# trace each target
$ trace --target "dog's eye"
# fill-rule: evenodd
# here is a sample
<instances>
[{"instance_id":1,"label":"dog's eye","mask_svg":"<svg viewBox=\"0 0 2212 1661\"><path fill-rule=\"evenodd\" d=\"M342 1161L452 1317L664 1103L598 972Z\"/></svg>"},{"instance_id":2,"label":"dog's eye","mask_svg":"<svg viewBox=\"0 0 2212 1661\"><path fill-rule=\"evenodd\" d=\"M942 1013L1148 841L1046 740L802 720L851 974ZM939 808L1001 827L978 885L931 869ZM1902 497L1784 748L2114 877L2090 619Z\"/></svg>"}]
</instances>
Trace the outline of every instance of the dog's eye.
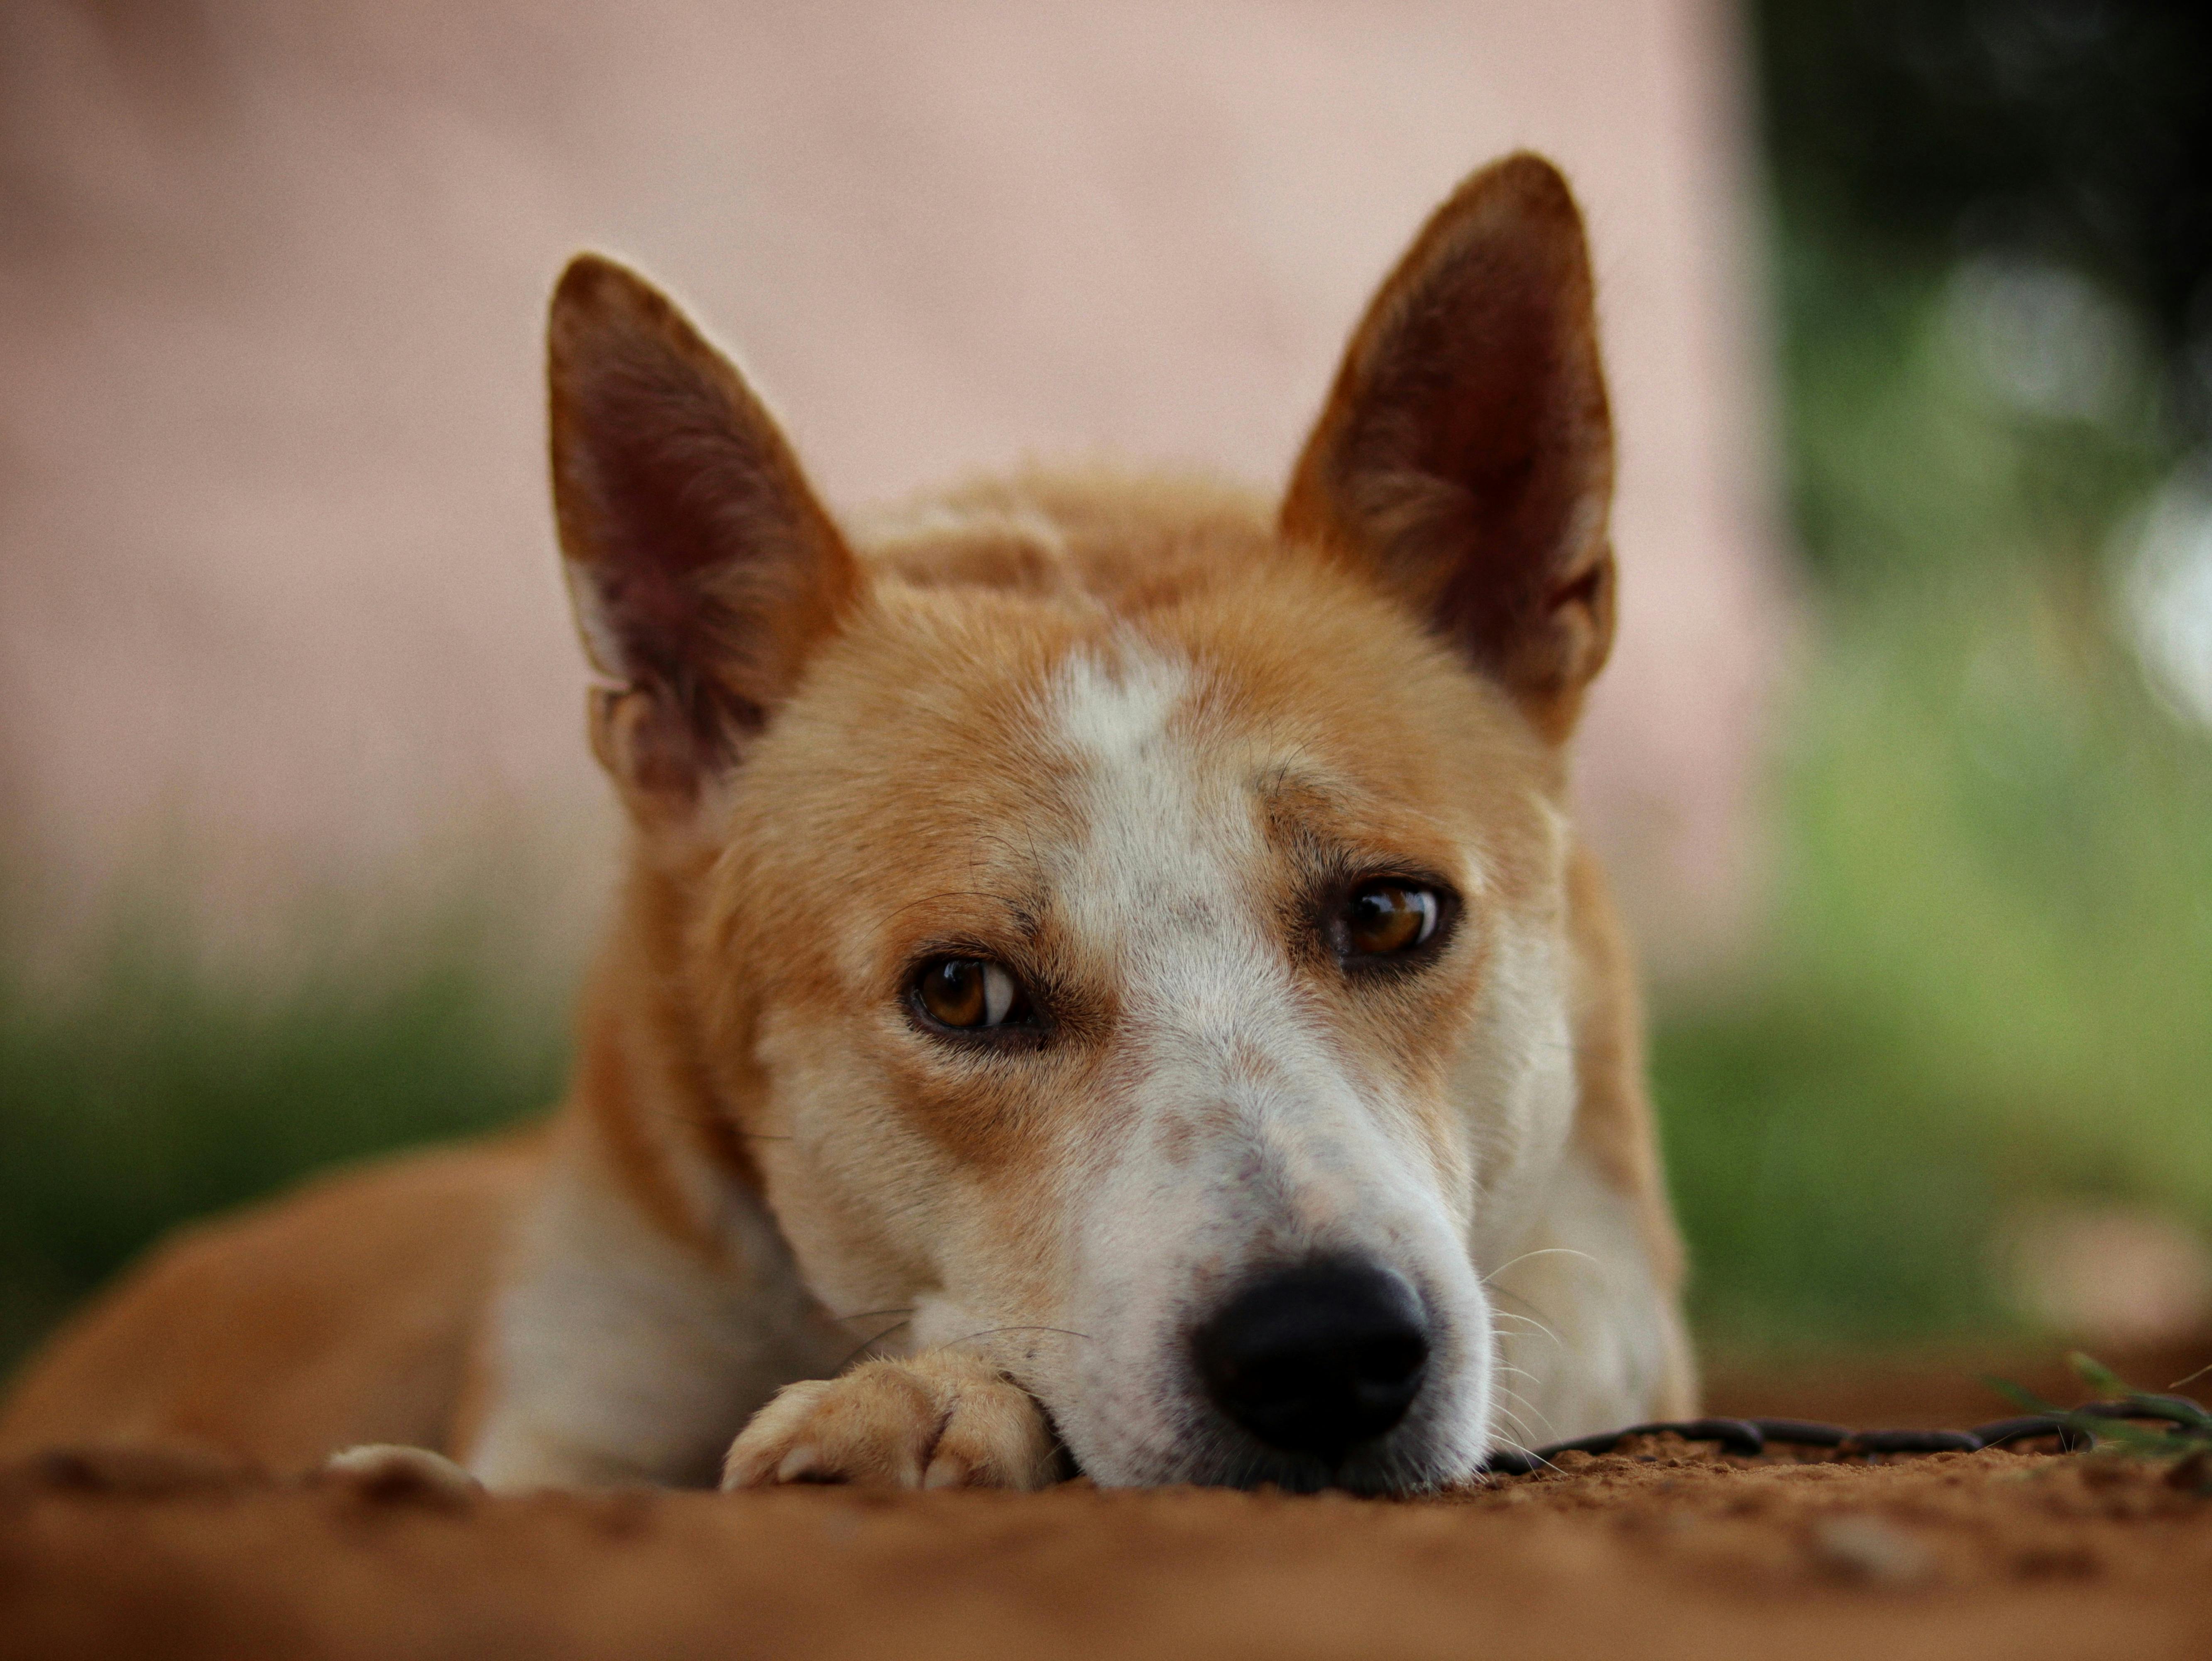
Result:
<instances>
[{"instance_id":1,"label":"dog's eye","mask_svg":"<svg viewBox=\"0 0 2212 1661\"><path fill-rule=\"evenodd\" d=\"M1425 943L1435 934L1441 909L1435 890L1401 880L1385 879L1366 883L1352 892L1341 919L1346 953L1364 957L1382 957L1403 952Z\"/></svg>"},{"instance_id":2,"label":"dog's eye","mask_svg":"<svg viewBox=\"0 0 2212 1661\"><path fill-rule=\"evenodd\" d=\"M915 995L924 1013L943 1026L957 1030L988 1029L1031 1019L1029 1003L1018 982L1002 965L987 959L951 957L934 959L922 967L915 983Z\"/></svg>"}]
</instances>

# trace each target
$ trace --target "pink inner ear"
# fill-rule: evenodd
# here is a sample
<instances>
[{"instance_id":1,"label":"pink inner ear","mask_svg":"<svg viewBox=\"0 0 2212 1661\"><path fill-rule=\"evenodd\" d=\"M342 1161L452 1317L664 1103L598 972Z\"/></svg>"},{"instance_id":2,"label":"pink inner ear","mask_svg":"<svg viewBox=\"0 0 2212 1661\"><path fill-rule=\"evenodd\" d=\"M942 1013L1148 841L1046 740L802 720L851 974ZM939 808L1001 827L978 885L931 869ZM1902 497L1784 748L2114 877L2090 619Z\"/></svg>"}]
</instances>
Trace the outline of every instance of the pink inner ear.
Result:
<instances>
[{"instance_id":1,"label":"pink inner ear","mask_svg":"<svg viewBox=\"0 0 2212 1661\"><path fill-rule=\"evenodd\" d=\"M1562 179L1540 159L1518 155L1475 175L1436 215L1377 295L1355 338L1284 504L1285 530L1320 538L1364 562L1553 727L1571 722L1573 694L1601 666L1610 630L1610 557L1604 529L1613 473L1611 430L1580 219Z\"/></svg>"},{"instance_id":2,"label":"pink inner ear","mask_svg":"<svg viewBox=\"0 0 2212 1661\"><path fill-rule=\"evenodd\" d=\"M1572 332L1548 272L1488 258L1452 274L1446 304L1421 307L1380 359L1368 394L1380 449L1396 441L1404 450L1387 462L1445 486L1429 498L1437 521L1420 529L1427 547L1403 551L1432 565L1439 624L1496 654L1540 606L1568 556L1577 511L1594 484L1601 490L1609 437L1601 380L1573 363Z\"/></svg>"},{"instance_id":3,"label":"pink inner ear","mask_svg":"<svg viewBox=\"0 0 2212 1661\"><path fill-rule=\"evenodd\" d=\"M622 654L619 670L633 679L674 679L712 654L716 632L714 601L702 579L726 561L745 559L749 551L723 504L743 500L759 486L738 453L741 444L726 404L672 371L678 366L623 352L571 388L568 479L589 527L589 557L578 561L595 589L600 615Z\"/></svg>"},{"instance_id":4,"label":"pink inner ear","mask_svg":"<svg viewBox=\"0 0 2212 1661\"><path fill-rule=\"evenodd\" d=\"M813 496L780 432L735 372L657 292L618 266L586 256L572 264L556 294L549 335L553 474L557 516L586 642L601 667L651 698L650 719L638 713L627 727L671 758L688 751L700 766L725 761L792 687L806 650L832 623L857 582L848 552Z\"/></svg>"}]
</instances>

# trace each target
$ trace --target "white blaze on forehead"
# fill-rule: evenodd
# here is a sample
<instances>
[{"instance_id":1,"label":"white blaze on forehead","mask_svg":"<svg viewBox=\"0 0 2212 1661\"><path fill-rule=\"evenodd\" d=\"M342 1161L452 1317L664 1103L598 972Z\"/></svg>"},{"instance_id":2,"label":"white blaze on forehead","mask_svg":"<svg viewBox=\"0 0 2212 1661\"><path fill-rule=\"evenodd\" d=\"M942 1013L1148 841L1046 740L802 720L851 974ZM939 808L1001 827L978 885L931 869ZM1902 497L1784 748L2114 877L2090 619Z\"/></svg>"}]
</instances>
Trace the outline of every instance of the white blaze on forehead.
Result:
<instances>
[{"instance_id":1,"label":"white blaze on forehead","mask_svg":"<svg viewBox=\"0 0 2212 1661\"><path fill-rule=\"evenodd\" d=\"M1050 695L1055 729L1068 746L1097 765L1125 768L1156 757L1166 737L1170 719L1191 685L1189 666L1132 643L1115 652L1110 660L1089 652L1074 654L1061 667Z\"/></svg>"},{"instance_id":2,"label":"white blaze on forehead","mask_svg":"<svg viewBox=\"0 0 2212 1661\"><path fill-rule=\"evenodd\" d=\"M1112 976L1122 1015L1116 1041L1133 1089L1121 1100L1139 1124L1182 1121L1195 1113L1212 1114L1218 1157L1232 1158L1255 1136L1291 1133L1304 1104L1340 1096L1344 1086L1297 995L1261 885L1265 851L1243 772L1186 716L1200 672L1126 640L1111 658L1075 657L1062 669L1054 696L1055 727L1082 776L1080 835L1061 855L1055 897L1077 939ZM1164 1182L1185 1203L1213 1208L1221 1196L1187 1187L1189 1173L1161 1169L1139 1180Z\"/></svg>"},{"instance_id":3,"label":"white blaze on forehead","mask_svg":"<svg viewBox=\"0 0 2212 1661\"><path fill-rule=\"evenodd\" d=\"M1079 944L1111 977L1118 995L1116 1098L1127 1129L1070 1199L1076 1256L1065 1323L1097 1340L1065 1352L1035 1381L1086 1468L1112 1482L1178 1480L1201 1469L1187 1434L1200 1402L1183 1338L1238 1277L1321 1250L1366 1251L1413 1281L1440 1321L1429 1435L1437 1470L1461 1475L1478 1452L1487 1412L1486 1306L1419 1137L1376 1080L1356 1080L1297 983L1263 879L1269 862L1249 786L1253 756L1192 715L1205 672L1125 637L1109 653L1076 656L1062 666L1046 699L1045 722L1077 773L1078 832L1052 854L1054 902Z\"/></svg>"},{"instance_id":4,"label":"white blaze on forehead","mask_svg":"<svg viewBox=\"0 0 2212 1661\"><path fill-rule=\"evenodd\" d=\"M1109 968L1125 1017L1117 1039L1139 1084L1130 1104L1144 1120L1228 1106L1253 1129L1258 1118L1286 1130L1310 1101L1340 1097L1345 1085L1297 995L1262 885L1265 851L1243 770L1185 717L1201 672L1126 639L1110 657L1079 655L1065 665L1053 690L1053 726L1081 776L1079 835L1060 852L1055 897L1077 939Z\"/></svg>"},{"instance_id":5,"label":"white blaze on forehead","mask_svg":"<svg viewBox=\"0 0 2212 1661\"><path fill-rule=\"evenodd\" d=\"M1256 850L1249 814L1230 781L1205 781L1191 739L1174 730L1174 717L1193 689L1193 669L1134 642L1126 642L1109 658L1081 653L1064 664L1051 692L1052 729L1082 770L1084 834L1059 892L1081 935L1098 945L1139 948L1152 928L1223 899L1237 853Z\"/></svg>"}]
</instances>

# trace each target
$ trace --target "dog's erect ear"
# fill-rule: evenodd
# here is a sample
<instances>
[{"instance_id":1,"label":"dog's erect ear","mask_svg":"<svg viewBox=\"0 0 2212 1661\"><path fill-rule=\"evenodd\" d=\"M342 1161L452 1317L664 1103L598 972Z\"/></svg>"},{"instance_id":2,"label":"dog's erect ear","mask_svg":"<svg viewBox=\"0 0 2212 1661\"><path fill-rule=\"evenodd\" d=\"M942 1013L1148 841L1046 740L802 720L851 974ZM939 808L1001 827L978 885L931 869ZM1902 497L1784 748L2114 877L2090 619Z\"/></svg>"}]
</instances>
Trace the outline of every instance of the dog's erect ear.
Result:
<instances>
[{"instance_id":1,"label":"dog's erect ear","mask_svg":"<svg viewBox=\"0 0 2212 1661\"><path fill-rule=\"evenodd\" d=\"M1611 425L1595 331L1591 276L1581 217L1563 178L1543 159L1520 153L1475 173L1437 210L1380 290L1353 337L1324 410L1293 473L1280 518L1286 536L1318 544L1373 572L1510 691L1540 730L1556 742L1571 730L1584 687L1604 663L1613 633L1613 568L1607 525L1613 466Z\"/></svg>"},{"instance_id":2,"label":"dog's erect ear","mask_svg":"<svg viewBox=\"0 0 2212 1661\"><path fill-rule=\"evenodd\" d=\"M548 334L552 479L558 531L578 620L592 662L618 684L594 693L592 739L601 760L635 800L690 801L709 771L728 764L795 684L809 649L830 630L858 588L855 563L773 420L731 364L652 286L611 261L586 254L570 262L552 297Z\"/></svg>"}]
</instances>

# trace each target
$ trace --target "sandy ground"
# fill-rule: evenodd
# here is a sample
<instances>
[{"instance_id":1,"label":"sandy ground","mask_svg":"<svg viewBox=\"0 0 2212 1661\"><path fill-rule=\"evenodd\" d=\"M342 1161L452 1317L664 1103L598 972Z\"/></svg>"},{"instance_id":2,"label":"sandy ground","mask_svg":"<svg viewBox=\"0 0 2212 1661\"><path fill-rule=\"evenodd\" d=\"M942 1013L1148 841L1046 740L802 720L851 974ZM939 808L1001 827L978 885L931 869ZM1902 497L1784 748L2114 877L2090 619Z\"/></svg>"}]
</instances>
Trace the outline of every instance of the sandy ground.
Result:
<instances>
[{"instance_id":1,"label":"sandy ground","mask_svg":"<svg viewBox=\"0 0 2212 1661\"><path fill-rule=\"evenodd\" d=\"M1194 1490L1103 1493L1079 1482L1036 1496L799 1489L736 1497L641 1493L492 1500L271 1479L183 1454L55 1457L0 1472L0 1656L630 1657L690 1654L939 1657L1670 1656L2148 1658L2212 1653L2212 1466L2013 1450L1839 1463L1826 1454L1737 1459L1662 1437L1432 1502L1390 1503ZM1970 1375L1934 1365L1889 1373L1892 1407L1936 1401ZM1816 1409L1830 1383L1777 1377L1757 1405L1776 1412Z\"/></svg>"},{"instance_id":2,"label":"sandy ground","mask_svg":"<svg viewBox=\"0 0 2212 1661\"><path fill-rule=\"evenodd\" d=\"M460 1502L250 1481L183 1467L118 1474L67 1464L10 1474L0 1512L0 1652L11 1656L619 1657L687 1654L848 1656L1619 1656L2148 1657L2212 1652L2212 1506L2155 1463L1993 1451L1854 1465L1735 1461L1657 1439L1603 1459L1567 1455L1570 1469L1439 1502L1395 1504L1188 1490L1104 1494L1078 1484L1036 1496L796 1489L741 1497L634 1494Z\"/></svg>"}]
</instances>

